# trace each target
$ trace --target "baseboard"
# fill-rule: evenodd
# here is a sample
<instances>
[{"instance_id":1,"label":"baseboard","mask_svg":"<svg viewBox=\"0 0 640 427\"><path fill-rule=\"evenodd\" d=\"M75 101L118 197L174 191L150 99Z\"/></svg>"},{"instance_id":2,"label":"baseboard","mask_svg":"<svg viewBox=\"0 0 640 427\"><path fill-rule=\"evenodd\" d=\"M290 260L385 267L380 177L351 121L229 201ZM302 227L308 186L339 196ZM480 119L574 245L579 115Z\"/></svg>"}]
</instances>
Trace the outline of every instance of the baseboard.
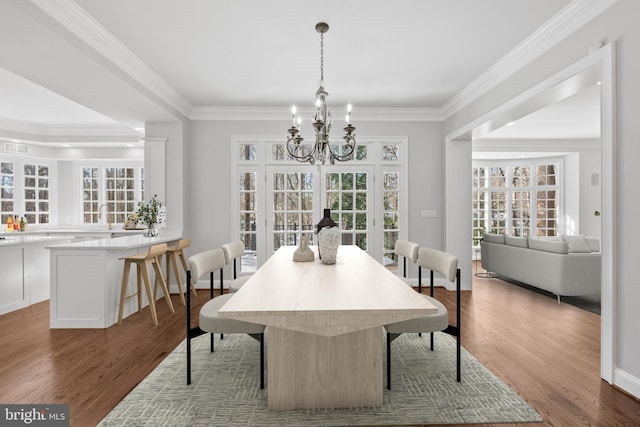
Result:
<instances>
[{"instance_id":1,"label":"baseboard","mask_svg":"<svg viewBox=\"0 0 640 427\"><path fill-rule=\"evenodd\" d=\"M615 368L613 374L613 384L617 387L623 390L639 400L640 398L640 379L618 368Z\"/></svg>"}]
</instances>

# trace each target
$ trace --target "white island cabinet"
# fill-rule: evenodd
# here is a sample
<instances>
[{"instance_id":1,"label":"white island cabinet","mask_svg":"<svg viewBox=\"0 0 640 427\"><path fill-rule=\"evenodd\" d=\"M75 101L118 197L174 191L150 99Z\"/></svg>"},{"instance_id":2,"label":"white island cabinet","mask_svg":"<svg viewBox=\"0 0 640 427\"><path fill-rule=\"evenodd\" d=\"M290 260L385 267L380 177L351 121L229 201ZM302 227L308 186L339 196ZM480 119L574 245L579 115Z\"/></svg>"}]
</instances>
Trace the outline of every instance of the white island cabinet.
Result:
<instances>
[{"instance_id":1,"label":"white island cabinet","mask_svg":"<svg viewBox=\"0 0 640 427\"><path fill-rule=\"evenodd\" d=\"M65 244L47 246L50 251L51 279L50 328L108 328L117 322L124 262L122 258L147 251L151 245L158 243L172 243L181 239L181 232L166 232L159 236L150 238L139 235L96 240L90 240ZM137 310L137 298L132 298L126 301L124 316L128 316ZM129 279L129 294L135 292L137 280L135 268L132 268ZM143 290L143 306L149 305Z\"/></svg>"},{"instance_id":2,"label":"white island cabinet","mask_svg":"<svg viewBox=\"0 0 640 427\"><path fill-rule=\"evenodd\" d=\"M0 315L22 308L27 307L32 304L48 299L50 286L49 279L49 254L45 247L54 243L64 243L73 239L68 236L28 236L16 233L0 234Z\"/></svg>"}]
</instances>

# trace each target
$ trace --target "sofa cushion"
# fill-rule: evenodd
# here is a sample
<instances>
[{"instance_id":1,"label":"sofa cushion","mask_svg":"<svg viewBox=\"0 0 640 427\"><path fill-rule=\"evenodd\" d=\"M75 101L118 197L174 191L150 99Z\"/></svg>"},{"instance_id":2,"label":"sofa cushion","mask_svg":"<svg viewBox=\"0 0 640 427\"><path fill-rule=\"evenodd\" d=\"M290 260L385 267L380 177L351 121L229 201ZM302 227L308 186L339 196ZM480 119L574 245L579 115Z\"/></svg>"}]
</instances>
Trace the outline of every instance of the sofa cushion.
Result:
<instances>
[{"instance_id":1,"label":"sofa cushion","mask_svg":"<svg viewBox=\"0 0 640 427\"><path fill-rule=\"evenodd\" d=\"M587 253L591 252L591 251L583 235L562 235L563 239L568 245L568 249L569 253Z\"/></svg>"},{"instance_id":2,"label":"sofa cushion","mask_svg":"<svg viewBox=\"0 0 640 427\"><path fill-rule=\"evenodd\" d=\"M591 252L600 252L600 245L599 240L597 237L593 237L585 236L585 240Z\"/></svg>"},{"instance_id":3,"label":"sofa cushion","mask_svg":"<svg viewBox=\"0 0 640 427\"><path fill-rule=\"evenodd\" d=\"M504 244L505 242L505 236L503 235L494 234L488 233L484 233L483 236L483 240L487 242L494 243Z\"/></svg>"},{"instance_id":4,"label":"sofa cushion","mask_svg":"<svg viewBox=\"0 0 640 427\"><path fill-rule=\"evenodd\" d=\"M526 237L521 237L511 236L505 235L504 238L507 245L520 247L527 248L528 246L528 238Z\"/></svg>"},{"instance_id":5,"label":"sofa cushion","mask_svg":"<svg viewBox=\"0 0 640 427\"><path fill-rule=\"evenodd\" d=\"M565 241L552 240L536 238L529 238L528 245L529 243L529 248L537 250L555 253L564 254L568 254L568 245Z\"/></svg>"}]
</instances>

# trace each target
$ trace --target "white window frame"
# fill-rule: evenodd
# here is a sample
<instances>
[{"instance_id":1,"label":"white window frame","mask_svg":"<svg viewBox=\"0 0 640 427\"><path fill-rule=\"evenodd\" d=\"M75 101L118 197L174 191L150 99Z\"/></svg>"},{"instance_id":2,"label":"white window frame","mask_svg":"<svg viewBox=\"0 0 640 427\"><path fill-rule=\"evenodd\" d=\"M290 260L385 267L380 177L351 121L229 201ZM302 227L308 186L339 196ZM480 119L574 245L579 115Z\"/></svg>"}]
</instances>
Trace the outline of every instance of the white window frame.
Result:
<instances>
[{"instance_id":1,"label":"white window frame","mask_svg":"<svg viewBox=\"0 0 640 427\"><path fill-rule=\"evenodd\" d=\"M473 168L484 167L488 171L493 167L501 167L506 170L507 174L505 178L505 187L496 187L486 186L484 191L488 194L485 204L485 219L488 225L490 219L491 192L502 191L506 192L506 218L505 235L513 235L513 227L511 215L512 191L529 191L533 197L533 201L530 204L530 218L531 224L529 228L531 236L536 236L537 226L536 207L535 200L537 200L536 192L542 190L547 190L547 187L539 187L536 182L537 174L537 167L552 164L557 164L558 168L556 176L557 198L557 224L556 235L562 234L565 229L565 199L564 194L565 190L564 186L565 178L564 176L566 171L564 157L542 157L522 159L496 160L487 159L479 160L475 160L471 163ZM531 178L531 182L529 187L513 187L511 184L512 175L511 168L516 166L530 166L532 171ZM490 173L488 172L485 178L490 185ZM477 188L472 188L472 192L477 191Z\"/></svg>"},{"instance_id":2,"label":"white window frame","mask_svg":"<svg viewBox=\"0 0 640 427\"><path fill-rule=\"evenodd\" d=\"M261 266L271 254L267 250L266 228L268 223L267 217L271 212L266 198L267 166L280 166L284 168L303 164L293 160L272 161L272 144L284 144L286 140L283 136L254 136L232 135L230 139L231 191L230 215L231 219L229 240L239 239L240 229L238 178L241 172L256 172L256 178L258 215L263 214L257 220L257 267ZM383 230L383 199L382 178L384 171L400 172L400 220L399 239L408 239L408 170L409 146L407 137L390 137L359 137L358 145L368 146L366 160L352 160L353 163L373 166L373 231L368 245L371 249L370 254L382 264L384 239ZM256 160L242 162L239 158L241 144L256 144ZM400 148L398 161L382 161L382 145L398 145ZM320 171L319 165L312 166ZM324 195L319 200L324 203Z\"/></svg>"},{"instance_id":3,"label":"white window frame","mask_svg":"<svg viewBox=\"0 0 640 427\"><path fill-rule=\"evenodd\" d=\"M24 181L24 164L34 164L38 166L46 166L50 169L48 174L49 185L48 189L49 193L49 222L42 225L57 224L58 222L57 190L58 176L57 161L38 157L27 157L2 154L0 157L0 161L5 162L10 162L14 164L14 215L21 217L25 215L25 201L24 194L25 190ZM1 226L7 227L6 223Z\"/></svg>"},{"instance_id":4,"label":"white window frame","mask_svg":"<svg viewBox=\"0 0 640 427\"><path fill-rule=\"evenodd\" d=\"M75 224L82 224L91 225L84 222L83 213L84 213L83 202L83 168L97 168L99 184L98 191L98 206L107 203L106 196L106 189L105 168L134 168L134 188L135 197L134 201L135 205L142 199L144 188L144 183L141 177L141 172L144 167L144 161L132 160L120 160L115 160L77 161L73 163L73 184L75 197L74 198L75 203L73 211L73 220ZM119 223L113 222L114 225L123 225L123 223ZM103 216L105 224L108 220Z\"/></svg>"}]
</instances>

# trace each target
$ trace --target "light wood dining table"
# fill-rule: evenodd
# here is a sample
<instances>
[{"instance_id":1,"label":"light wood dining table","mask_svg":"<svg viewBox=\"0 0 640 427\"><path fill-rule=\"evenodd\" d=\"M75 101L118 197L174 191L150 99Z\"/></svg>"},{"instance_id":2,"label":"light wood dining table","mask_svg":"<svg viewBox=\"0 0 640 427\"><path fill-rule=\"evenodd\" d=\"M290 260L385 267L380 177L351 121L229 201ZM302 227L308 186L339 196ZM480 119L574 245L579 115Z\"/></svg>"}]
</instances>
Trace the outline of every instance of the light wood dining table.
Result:
<instances>
[{"instance_id":1,"label":"light wood dining table","mask_svg":"<svg viewBox=\"0 0 640 427\"><path fill-rule=\"evenodd\" d=\"M293 262L294 245L279 248L230 300L219 311L219 316L267 325L267 396L269 409L361 407L374 407L383 405L383 325L436 313L436 307L418 294L402 280L358 247L343 245L338 248L336 264L331 265L323 264L319 259L316 247L312 247L316 256L313 262Z\"/></svg>"}]
</instances>

